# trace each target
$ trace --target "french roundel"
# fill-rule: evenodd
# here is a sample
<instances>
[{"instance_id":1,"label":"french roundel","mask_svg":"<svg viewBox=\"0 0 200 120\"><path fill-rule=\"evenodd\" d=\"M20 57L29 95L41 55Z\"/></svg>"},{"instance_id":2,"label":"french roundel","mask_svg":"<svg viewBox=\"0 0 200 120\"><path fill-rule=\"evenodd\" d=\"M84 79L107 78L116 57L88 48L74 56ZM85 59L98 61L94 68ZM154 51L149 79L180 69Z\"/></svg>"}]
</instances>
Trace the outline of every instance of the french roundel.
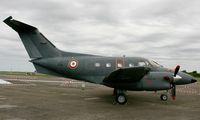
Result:
<instances>
[{"instance_id":1,"label":"french roundel","mask_svg":"<svg viewBox=\"0 0 200 120\"><path fill-rule=\"evenodd\" d=\"M70 60L72 61L69 61L68 66L70 69L74 69L77 68L78 64L78 61L74 60Z\"/></svg>"}]
</instances>

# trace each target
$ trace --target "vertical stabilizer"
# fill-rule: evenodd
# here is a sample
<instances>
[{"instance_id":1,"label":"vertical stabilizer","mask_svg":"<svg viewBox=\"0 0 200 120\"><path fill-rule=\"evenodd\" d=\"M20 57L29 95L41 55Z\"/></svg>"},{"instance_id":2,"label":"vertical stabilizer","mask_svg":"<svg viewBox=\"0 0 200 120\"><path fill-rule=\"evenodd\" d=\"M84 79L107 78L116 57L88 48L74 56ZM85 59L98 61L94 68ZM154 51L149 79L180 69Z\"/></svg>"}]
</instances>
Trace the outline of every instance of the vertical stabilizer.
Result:
<instances>
[{"instance_id":1,"label":"vertical stabilizer","mask_svg":"<svg viewBox=\"0 0 200 120\"><path fill-rule=\"evenodd\" d=\"M39 32L39 30L35 27L29 25L16 20L12 19L11 15L10 17L6 18L4 21L7 25L14 29L19 35L31 59L32 58L43 58L52 57L61 56L61 51L56 48L43 34Z\"/></svg>"}]
</instances>

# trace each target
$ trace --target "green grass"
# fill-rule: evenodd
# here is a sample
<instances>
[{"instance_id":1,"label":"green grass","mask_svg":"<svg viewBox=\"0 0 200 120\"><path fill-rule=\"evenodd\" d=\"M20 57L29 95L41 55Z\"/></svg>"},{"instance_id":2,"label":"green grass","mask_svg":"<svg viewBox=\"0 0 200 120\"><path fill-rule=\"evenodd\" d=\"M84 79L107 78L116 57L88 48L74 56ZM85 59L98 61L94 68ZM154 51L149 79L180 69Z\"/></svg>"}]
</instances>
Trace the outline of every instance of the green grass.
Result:
<instances>
[{"instance_id":1,"label":"green grass","mask_svg":"<svg viewBox=\"0 0 200 120\"><path fill-rule=\"evenodd\" d=\"M45 78L52 78L56 77L54 76L44 74L29 72L16 72L4 71L0 71L0 77L20 77L18 78L22 77L23 79L23 77L36 78L42 78L40 79Z\"/></svg>"},{"instance_id":2,"label":"green grass","mask_svg":"<svg viewBox=\"0 0 200 120\"><path fill-rule=\"evenodd\" d=\"M200 78L197 78L198 82L200 82Z\"/></svg>"}]
</instances>

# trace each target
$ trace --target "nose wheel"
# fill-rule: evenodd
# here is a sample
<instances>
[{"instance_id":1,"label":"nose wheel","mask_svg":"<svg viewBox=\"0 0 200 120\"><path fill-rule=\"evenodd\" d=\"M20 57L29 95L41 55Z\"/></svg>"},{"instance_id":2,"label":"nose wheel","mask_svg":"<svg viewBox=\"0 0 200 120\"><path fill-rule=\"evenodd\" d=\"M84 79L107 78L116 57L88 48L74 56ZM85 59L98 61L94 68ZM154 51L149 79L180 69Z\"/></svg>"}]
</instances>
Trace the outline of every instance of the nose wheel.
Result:
<instances>
[{"instance_id":1,"label":"nose wheel","mask_svg":"<svg viewBox=\"0 0 200 120\"><path fill-rule=\"evenodd\" d=\"M163 101L167 101L168 99L168 95L166 94L161 94L160 99Z\"/></svg>"}]
</instances>

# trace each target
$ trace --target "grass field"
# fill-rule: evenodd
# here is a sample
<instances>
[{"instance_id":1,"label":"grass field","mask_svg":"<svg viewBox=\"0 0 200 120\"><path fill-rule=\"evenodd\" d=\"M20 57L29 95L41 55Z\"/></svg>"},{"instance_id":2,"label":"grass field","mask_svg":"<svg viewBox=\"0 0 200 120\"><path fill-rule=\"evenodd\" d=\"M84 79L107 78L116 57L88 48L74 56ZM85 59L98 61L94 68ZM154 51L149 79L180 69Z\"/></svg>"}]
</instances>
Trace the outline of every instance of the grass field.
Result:
<instances>
[{"instance_id":1,"label":"grass field","mask_svg":"<svg viewBox=\"0 0 200 120\"><path fill-rule=\"evenodd\" d=\"M14 72L4 71L0 71L0 77L3 78L15 78L24 79L22 78L29 79L54 79L59 77L43 74L31 72Z\"/></svg>"},{"instance_id":2,"label":"grass field","mask_svg":"<svg viewBox=\"0 0 200 120\"><path fill-rule=\"evenodd\" d=\"M198 82L200 82L200 78L197 78Z\"/></svg>"},{"instance_id":3,"label":"grass field","mask_svg":"<svg viewBox=\"0 0 200 120\"><path fill-rule=\"evenodd\" d=\"M49 75L42 74L31 72L16 72L4 71L0 71L0 75L16 75L21 76L30 75L43 76L47 76Z\"/></svg>"}]
</instances>

